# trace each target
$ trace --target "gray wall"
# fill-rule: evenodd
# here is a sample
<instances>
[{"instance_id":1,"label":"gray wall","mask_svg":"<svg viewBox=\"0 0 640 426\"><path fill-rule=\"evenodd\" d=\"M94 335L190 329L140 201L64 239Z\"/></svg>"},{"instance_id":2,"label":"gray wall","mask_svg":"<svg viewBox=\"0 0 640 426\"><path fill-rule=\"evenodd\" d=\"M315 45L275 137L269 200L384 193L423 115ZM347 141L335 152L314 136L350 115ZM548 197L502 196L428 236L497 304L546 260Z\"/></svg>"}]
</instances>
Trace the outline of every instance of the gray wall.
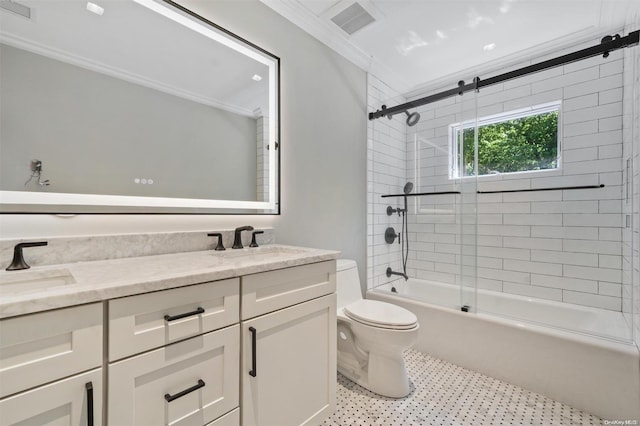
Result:
<instances>
[{"instance_id":1,"label":"gray wall","mask_svg":"<svg viewBox=\"0 0 640 426\"><path fill-rule=\"evenodd\" d=\"M256 200L256 119L225 111L12 47L0 44L0 97L2 104L0 175L0 186L3 190L52 192L240 200ZM51 186L43 188L36 184L24 185L30 173L29 162L36 158L43 162L43 179L51 180ZM134 183L135 178L153 179L153 185Z\"/></svg>"},{"instance_id":2,"label":"gray wall","mask_svg":"<svg viewBox=\"0 0 640 426\"><path fill-rule=\"evenodd\" d=\"M182 230L209 230L227 228L250 223L256 226L275 226L277 242L340 250L343 256L355 259L358 263L363 283L366 251L365 231L366 205L366 73L361 70L256 0L235 1L182 1L181 3L207 18L281 57L282 200L282 216L262 216L82 215L70 218L47 215L0 215L0 232L3 237L121 233Z\"/></svg>"}]
</instances>

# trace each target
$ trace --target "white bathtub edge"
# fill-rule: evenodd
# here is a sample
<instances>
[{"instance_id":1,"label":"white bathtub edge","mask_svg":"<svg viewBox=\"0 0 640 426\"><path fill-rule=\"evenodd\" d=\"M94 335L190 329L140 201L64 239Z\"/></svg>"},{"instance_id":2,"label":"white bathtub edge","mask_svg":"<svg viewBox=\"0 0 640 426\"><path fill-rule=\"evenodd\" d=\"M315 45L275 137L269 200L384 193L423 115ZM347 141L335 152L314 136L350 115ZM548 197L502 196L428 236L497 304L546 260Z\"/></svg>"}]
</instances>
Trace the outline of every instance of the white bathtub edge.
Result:
<instances>
[{"instance_id":1,"label":"white bathtub edge","mask_svg":"<svg viewBox=\"0 0 640 426\"><path fill-rule=\"evenodd\" d=\"M640 420L640 353L635 345L624 344L527 324L519 326L507 320L486 315L460 312L395 295L387 291L374 289L367 292L367 298L386 301L405 307L417 315L421 330L415 349L464 367L544 395L607 420Z\"/></svg>"},{"instance_id":2,"label":"white bathtub edge","mask_svg":"<svg viewBox=\"0 0 640 426\"><path fill-rule=\"evenodd\" d=\"M572 341L589 345L597 346L604 349L613 350L633 356L640 356L640 350L633 342L624 342L616 340L591 336L576 332L571 332L547 326L534 324L510 319L485 313L465 313L451 308L425 303L431 309L463 316L470 315L474 315L482 320L501 325L514 326L534 332ZM369 299L369 294L373 292L383 294L390 299L396 301L404 301L406 297L396 295L388 291L380 289L370 289L366 291Z\"/></svg>"}]
</instances>

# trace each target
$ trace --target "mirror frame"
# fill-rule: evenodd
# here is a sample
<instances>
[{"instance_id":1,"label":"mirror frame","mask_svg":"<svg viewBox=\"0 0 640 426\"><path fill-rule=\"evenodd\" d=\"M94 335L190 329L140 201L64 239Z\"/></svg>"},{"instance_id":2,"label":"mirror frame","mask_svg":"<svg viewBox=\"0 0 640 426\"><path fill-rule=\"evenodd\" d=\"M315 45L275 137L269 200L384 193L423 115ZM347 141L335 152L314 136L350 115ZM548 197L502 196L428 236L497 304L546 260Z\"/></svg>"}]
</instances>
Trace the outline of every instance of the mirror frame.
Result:
<instances>
[{"instance_id":1,"label":"mirror frame","mask_svg":"<svg viewBox=\"0 0 640 426\"><path fill-rule=\"evenodd\" d=\"M277 117L269 126L269 141L274 141L275 149L269 149L269 201L252 201L130 196L43 192L13 191L0 191L0 214L59 214L64 215L87 214L190 214L223 215L280 215L281 166L280 89L280 58L260 47L171 0L131 0L176 22L261 62L269 67L269 105ZM262 60L256 59L262 55Z\"/></svg>"}]
</instances>

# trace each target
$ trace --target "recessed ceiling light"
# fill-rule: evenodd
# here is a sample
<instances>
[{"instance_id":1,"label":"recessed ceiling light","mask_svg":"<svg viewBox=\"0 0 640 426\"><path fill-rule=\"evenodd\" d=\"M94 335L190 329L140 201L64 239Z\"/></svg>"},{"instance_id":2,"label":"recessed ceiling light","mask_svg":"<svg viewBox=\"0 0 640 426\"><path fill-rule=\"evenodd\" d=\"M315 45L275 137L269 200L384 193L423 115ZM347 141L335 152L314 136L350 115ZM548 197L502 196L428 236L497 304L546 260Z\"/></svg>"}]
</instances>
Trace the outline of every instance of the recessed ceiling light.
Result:
<instances>
[{"instance_id":1,"label":"recessed ceiling light","mask_svg":"<svg viewBox=\"0 0 640 426\"><path fill-rule=\"evenodd\" d=\"M489 43L491 44L484 45L483 48L484 51L489 51L493 50L496 46L496 44L494 43Z\"/></svg>"},{"instance_id":2,"label":"recessed ceiling light","mask_svg":"<svg viewBox=\"0 0 640 426\"><path fill-rule=\"evenodd\" d=\"M91 12L101 16L104 12L104 8L96 4L91 2L87 2L86 9Z\"/></svg>"},{"instance_id":3,"label":"recessed ceiling light","mask_svg":"<svg viewBox=\"0 0 640 426\"><path fill-rule=\"evenodd\" d=\"M257 82L257 81L261 81L262 79L262 77L260 75L254 74L252 78L253 80Z\"/></svg>"}]
</instances>

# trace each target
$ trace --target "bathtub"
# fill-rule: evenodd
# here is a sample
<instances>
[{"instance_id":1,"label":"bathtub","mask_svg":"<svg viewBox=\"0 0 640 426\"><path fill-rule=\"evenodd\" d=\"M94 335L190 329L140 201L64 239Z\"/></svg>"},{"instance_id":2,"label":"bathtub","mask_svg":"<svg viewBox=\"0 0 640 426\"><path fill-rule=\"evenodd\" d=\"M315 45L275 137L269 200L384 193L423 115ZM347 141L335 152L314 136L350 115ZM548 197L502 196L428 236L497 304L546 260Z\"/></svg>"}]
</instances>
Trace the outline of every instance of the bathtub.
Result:
<instances>
[{"instance_id":1,"label":"bathtub","mask_svg":"<svg viewBox=\"0 0 640 426\"><path fill-rule=\"evenodd\" d=\"M621 313L483 290L479 290L477 296L478 312L461 312L460 307L460 289L456 286L415 279L393 282L398 293L393 293L389 284L367 291L367 298L389 302L405 307L417 315L421 330L414 349L547 396L561 402L609 420L640 420L640 354L636 345L630 341L629 328Z\"/></svg>"}]
</instances>

